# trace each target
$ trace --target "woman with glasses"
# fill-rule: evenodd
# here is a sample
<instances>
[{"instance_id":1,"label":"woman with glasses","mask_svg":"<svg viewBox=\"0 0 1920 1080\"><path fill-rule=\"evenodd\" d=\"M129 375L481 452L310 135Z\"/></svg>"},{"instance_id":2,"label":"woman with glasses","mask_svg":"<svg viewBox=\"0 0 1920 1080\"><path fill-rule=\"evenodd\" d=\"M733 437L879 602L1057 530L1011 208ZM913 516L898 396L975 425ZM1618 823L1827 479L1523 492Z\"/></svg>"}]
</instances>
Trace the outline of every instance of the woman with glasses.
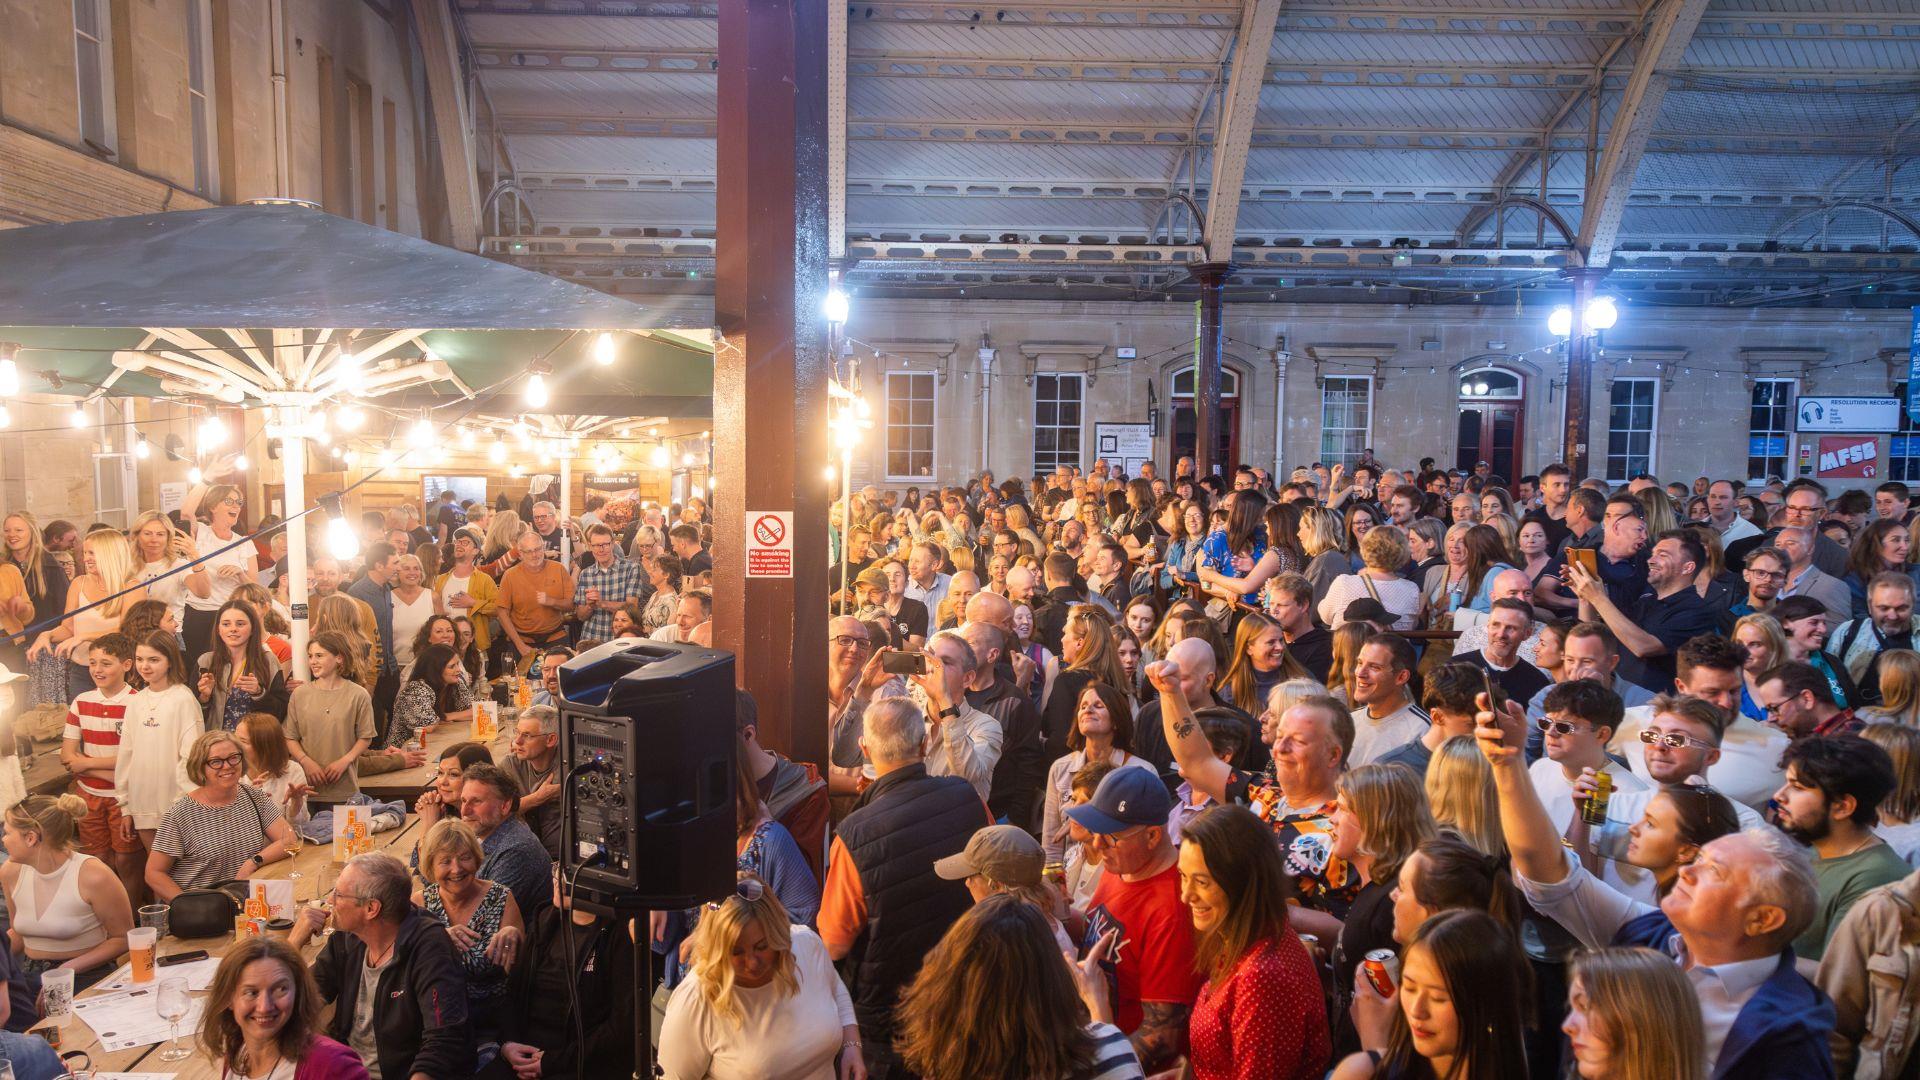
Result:
<instances>
[{"instance_id":1,"label":"woman with glasses","mask_svg":"<svg viewBox=\"0 0 1920 1080\"><path fill-rule=\"evenodd\" d=\"M197 486L188 492L181 507L182 518L192 521L200 510L206 510L206 521L194 521L192 540L194 549L205 559L199 564L207 570L210 586L206 597L190 592L185 601L182 631L186 655L197 656L208 649L213 638L218 614L231 598L234 589L242 583L258 581L258 552L252 543L235 543L242 538L235 528L244 508L243 495L238 487L223 484L205 488Z\"/></svg>"},{"instance_id":2,"label":"woman with glasses","mask_svg":"<svg viewBox=\"0 0 1920 1080\"><path fill-rule=\"evenodd\" d=\"M785 1080L865 1080L860 1033L849 994L819 936L805 926L794 925L781 901L753 875L741 874L734 893L702 910L692 944L693 968L669 999L659 1038L659 1062L668 1080Z\"/></svg>"},{"instance_id":3,"label":"woman with glasses","mask_svg":"<svg viewBox=\"0 0 1920 1080\"><path fill-rule=\"evenodd\" d=\"M223 881L248 878L263 866L284 857L291 829L267 793L241 784L245 763L244 754L233 735L223 730L203 733L195 742L185 761L188 778L198 786L176 802L161 819L148 860L145 879L157 900L170 901L183 890L206 888Z\"/></svg>"},{"instance_id":4,"label":"woman with glasses","mask_svg":"<svg viewBox=\"0 0 1920 1080\"><path fill-rule=\"evenodd\" d=\"M503 884L480 877L479 869L484 857L478 837L465 821L449 818L431 826L419 852L419 871L424 884L413 892L411 901L446 928L466 977L469 1012L477 1038L483 1042L499 1042L505 1029L509 972L520 956L525 939L523 916L510 890Z\"/></svg>"}]
</instances>

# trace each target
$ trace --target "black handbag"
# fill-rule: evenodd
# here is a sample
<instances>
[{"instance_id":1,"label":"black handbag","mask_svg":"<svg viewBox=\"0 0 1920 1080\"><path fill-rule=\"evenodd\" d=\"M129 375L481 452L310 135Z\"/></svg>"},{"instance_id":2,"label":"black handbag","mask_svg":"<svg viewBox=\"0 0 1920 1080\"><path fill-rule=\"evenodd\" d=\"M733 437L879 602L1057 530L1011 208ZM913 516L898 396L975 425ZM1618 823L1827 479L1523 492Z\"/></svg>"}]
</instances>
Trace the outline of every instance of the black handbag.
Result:
<instances>
[{"instance_id":1,"label":"black handbag","mask_svg":"<svg viewBox=\"0 0 1920 1080\"><path fill-rule=\"evenodd\" d=\"M183 890L170 902L167 929L172 936L183 939L215 937L225 935L233 929L235 917L242 911L241 900L234 893L235 889L244 890L246 882L235 880L219 883L211 888Z\"/></svg>"}]
</instances>

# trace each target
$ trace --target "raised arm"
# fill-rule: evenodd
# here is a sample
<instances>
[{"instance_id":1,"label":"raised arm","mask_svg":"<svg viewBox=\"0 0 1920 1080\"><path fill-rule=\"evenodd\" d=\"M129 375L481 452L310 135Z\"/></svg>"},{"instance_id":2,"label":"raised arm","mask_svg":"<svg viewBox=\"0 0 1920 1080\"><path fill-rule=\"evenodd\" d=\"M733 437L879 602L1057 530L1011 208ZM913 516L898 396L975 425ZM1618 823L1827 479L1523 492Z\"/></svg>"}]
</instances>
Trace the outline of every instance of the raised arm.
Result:
<instances>
[{"instance_id":1,"label":"raised arm","mask_svg":"<svg viewBox=\"0 0 1920 1080\"><path fill-rule=\"evenodd\" d=\"M1569 870L1561 840L1527 772L1524 754L1526 727L1525 712L1517 702L1506 701L1498 718L1490 711L1477 712L1476 739L1491 764L1497 790L1501 823L1514 866L1520 875L1540 884L1553 884L1565 879ZM1476 704L1485 711L1489 704L1485 694L1477 695Z\"/></svg>"},{"instance_id":2,"label":"raised arm","mask_svg":"<svg viewBox=\"0 0 1920 1080\"><path fill-rule=\"evenodd\" d=\"M1228 801L1226 792L1233 770L1228 764L1215 755L1181 689L1179 667L1170 661L1159 661L1147 667L1146 676L1159 693L1165 737L1182 774L1194 788L1223 803Z\"/></svg>"}]
</instances>

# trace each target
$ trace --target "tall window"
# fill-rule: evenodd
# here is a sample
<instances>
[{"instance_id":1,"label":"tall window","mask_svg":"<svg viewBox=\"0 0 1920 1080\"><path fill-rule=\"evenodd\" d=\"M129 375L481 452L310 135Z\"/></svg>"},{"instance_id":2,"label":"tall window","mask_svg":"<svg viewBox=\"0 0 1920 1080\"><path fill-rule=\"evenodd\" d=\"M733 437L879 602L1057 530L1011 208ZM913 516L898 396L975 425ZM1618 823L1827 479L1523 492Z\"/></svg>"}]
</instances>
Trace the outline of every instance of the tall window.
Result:
<instances>
[{"instance_id":1,"label":"tall window","mask_svg":"<svg viewBox=\"0 0 1920 1080\"><path fill-rule=\"evenodd\" d=\"M72 0L80 137L100 150L112 152L115 148L115 129L112 108L112 65L104 0Z\"/></svg>"},{"instance_id":2,"label":"tall window","mask_svg":"<svg viewBox=\"0 0 1920 1080\"><path fill-rule=\"evenodd\" d=\"M187 78L196 192L210 199L216 197L217 169L214 136L215 132L211 88L212 25L208 0L187 0Z\"/></svg>"},{"instance_id":3,"label":"tall window","mask_svg":"<svg viewBox=\"0 0 1920 1080\"><path fill-rule=\"evenodd\" d=\"M1755 381L1751 396L1747 477L1758 484L1773 476L1790 478L1791 426L1795 379L1761 379Z\"/></svg>"},{"instance_id":4,"label":"tall window","mask_svg":"<svg viewBox=\"0 0 1920 1080\"><path fill-rule=\"evenodd\" d=\"M1890 439L1888 470L1888 479L1912 484L1920 483L1920 425L1916 425L1905 406L1908 387L1906 381L1896 384L1894 394L1900 401L1898 428Z\"/></svg>"},{"instance_id":5,"label":"tall window","mask_svg":"<svg viewBox=\"0 0 1920 1080\"><path fill-rule=\"evenodd\" d=\"M1619 378L1611 384L1606 465L1606 479L1616 483L1628 481L1635 475L1653 472L1653 450L1658 385L1657 380L1646 378Z\"/></svg>"},{"instance_id":6,"label":"tall window","mask_svg":"<svg viewBox=\"0 0 1920 1080\"><path fill-rule=\"evenodd\" d=\"M1078 467L1082 465L1082 409L1084 394L1084 376L1076 374L1041 373L1035 379L1034 449L1033 454L1035 474L1049 474L1059 465Z\"/></svg>"},{"instance_id":7,"label":"tall window","mask_svg":"<svg viewBox=\"0 0 1920 1080\"><path fill-rule=\"evenodd\" d=\"M934 406L935 375L931 372L897 371L887 373L886 452L886 470L889 478L906 479L922 479L931 477L933 472L935 427Z\"/></svg>"},{"instance_id":8,"label":"tall window","mask_svg":"<svg viewBox=\"0 0 1920 1080\"><path fill-rule=\"evenodd\" d=\"M1350 468L1359 462L1364 451L1371 443L1371 376L1326 377L1322 390L1322 435L1320 459L1329 466L1338 463Z\"/></svg>"}]
</instances>

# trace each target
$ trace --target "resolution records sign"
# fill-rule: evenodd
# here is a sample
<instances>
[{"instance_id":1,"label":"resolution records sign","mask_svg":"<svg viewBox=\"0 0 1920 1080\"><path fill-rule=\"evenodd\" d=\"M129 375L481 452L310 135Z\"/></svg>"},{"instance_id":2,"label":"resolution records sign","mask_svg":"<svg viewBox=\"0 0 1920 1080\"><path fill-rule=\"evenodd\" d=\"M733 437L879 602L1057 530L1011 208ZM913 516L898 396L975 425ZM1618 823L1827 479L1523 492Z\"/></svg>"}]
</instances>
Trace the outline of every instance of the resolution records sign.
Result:
<instances>
[{"instance_id":1,"label":"resolution records sign","mask_svg":"<svg viewBox=\"0 0 1920 1080\"><path fill-rule=\"evenodd\" d=\"M1821 436L1818 441L1818 452L1816 475L1822 478L1872 478L1878 476L1878 439L1873 436Z\"/></svg>"},{"instance_id":2,"label":"resolution records sign","mask_svg":"<svg viewBox=\"0 0 1920 1080\"><path fill-rule=\"evenodd\" d=\"M745 514L747 525L746 550L746 578L751 579L793 578L793 515L791 511L749 511Z\"/></svg>"}]
</instances>

